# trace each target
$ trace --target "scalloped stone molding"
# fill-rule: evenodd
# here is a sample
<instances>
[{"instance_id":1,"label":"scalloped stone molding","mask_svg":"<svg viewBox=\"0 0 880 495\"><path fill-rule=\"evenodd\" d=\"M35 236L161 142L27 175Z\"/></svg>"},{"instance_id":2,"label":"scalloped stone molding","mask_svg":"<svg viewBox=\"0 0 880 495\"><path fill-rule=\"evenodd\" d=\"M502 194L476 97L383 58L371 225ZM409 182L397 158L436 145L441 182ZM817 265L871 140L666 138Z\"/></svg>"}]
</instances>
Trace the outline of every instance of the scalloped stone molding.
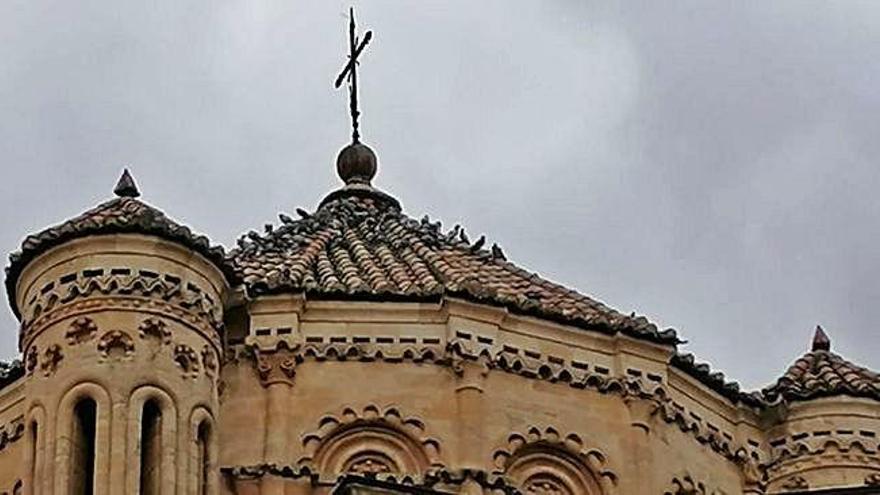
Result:
<instances>
[{"instance_id":1,"label":"scalloped stone molding","mask_svg":"<svg viewBox=\"0 0 880 495\"><path fill-rule=\"evenodd\" d=\"M590 479L594 480L605 494L614 493L618 482L618 475L608 467L606 455L599 449L588 447L580 436L575 433L569 433L563 436L556 428L549 426L542 428L532 425L525 434L516 432L510 434L504 447L496 449L493 453L495 472L516 479L522 478L523 488L530 493L558 493L562 495L576 495L589 490Z\"/></svg>"},{"instance_id":2,"label":"scalloped stone molding","mask_svg":"<svg viewBox=\"0 0 880 495\"><path fill-rule=\"evenodd\" d=\"M371 404L359 409L346 406L339 415L326 415L320 419L318 429L302 436L302 444L305 454L299 461L301 465L313 466L323 473L341 473L365 467L369 460L371 468L377 472L403 474L416 474L423 473L430 469L444 466L439 441L427 435L425 423L416 417L404 416L395 406L383 407Z\"/></svg>"},{"instance_id":3,"label":"scalloped stone molding","mask_svg":"<svg viewBox=\"0 0 880 495\"><path fill-rule=\"evenodd\" d=\"M692 475L686 473L680 476L676 477L671 481L670 488L665 491L663 495L727 495L725 491L707 489L706 484L700 481L696 481Z\"/></svg>"}]
</instances>

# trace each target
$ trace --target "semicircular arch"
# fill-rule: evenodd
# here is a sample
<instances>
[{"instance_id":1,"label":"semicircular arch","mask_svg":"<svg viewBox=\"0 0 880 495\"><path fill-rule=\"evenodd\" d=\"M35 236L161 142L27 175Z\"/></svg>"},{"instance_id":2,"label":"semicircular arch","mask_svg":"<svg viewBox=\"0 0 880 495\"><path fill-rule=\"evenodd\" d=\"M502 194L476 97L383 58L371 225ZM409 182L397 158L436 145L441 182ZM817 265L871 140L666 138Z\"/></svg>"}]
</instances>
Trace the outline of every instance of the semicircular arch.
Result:
<instances>
[{"instance_id":1,"label":"semicircular arch","mask_svg":"<svg viewBox=\"0 0 880 495\"><path fill-rule=\"evenodd\" d=\"M311 465L322 473L338 474L349 473L372 474L421 474L434 467L442 467L439 442L426 434L425 424L418 418L402 415L396 407L381 408L373 404L360 409L347 407L340 414L324 416L319 422L318 430L303 436L303 447L305 455L300 462Z\"/></svg>"},{"instance_id":2,"label":"semicircular arch","mask_svg":"<svg viewBox=\"0 0 880 495\"><path fill-rule=\"evenodd\" d=\"M572 433L563 436L553 427L540 428L532 426L525 434L514 432L508 436L506 445L495 450L493 457L496 473L501 474L517 482L525 494L546 495L610 495L616 493L618 477L607 465L606 455L598 449L587 447L579 435Z\"/></svg>"}]
</instances>

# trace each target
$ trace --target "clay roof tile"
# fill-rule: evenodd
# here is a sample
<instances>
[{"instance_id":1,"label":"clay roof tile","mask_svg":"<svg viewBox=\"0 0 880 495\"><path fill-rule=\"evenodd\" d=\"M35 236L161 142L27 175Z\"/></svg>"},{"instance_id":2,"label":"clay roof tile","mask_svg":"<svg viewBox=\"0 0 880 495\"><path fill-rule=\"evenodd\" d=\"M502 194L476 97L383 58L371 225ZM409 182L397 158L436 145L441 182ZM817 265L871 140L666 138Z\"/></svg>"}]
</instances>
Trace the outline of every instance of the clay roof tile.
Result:
<instances>
[{"instance_id":1,"label":"clay roof tile","mask_svg":"<svg viewBox=\"0 0 880 495\"><path fill-rule=\"evenodd\" d=\"M305 290L313 296L363 298L380 295L403 299L433 299L443 294L505 307L513 311L609 333L620 332L637 338L670 345L680 342L673 329L661 330L645 318L624 315L587 296L531 273L483 249L484 236L472 244L459 226L444 234L439 223L424 217L420 222L404 214L396 200L368 185L359 184L355 187L349 185L330 194L313 214L299 210L300 220L281 214L282 224L260 234L243 236L227 258L227 263L252 295Z\"/></svg>"}]
</instances>

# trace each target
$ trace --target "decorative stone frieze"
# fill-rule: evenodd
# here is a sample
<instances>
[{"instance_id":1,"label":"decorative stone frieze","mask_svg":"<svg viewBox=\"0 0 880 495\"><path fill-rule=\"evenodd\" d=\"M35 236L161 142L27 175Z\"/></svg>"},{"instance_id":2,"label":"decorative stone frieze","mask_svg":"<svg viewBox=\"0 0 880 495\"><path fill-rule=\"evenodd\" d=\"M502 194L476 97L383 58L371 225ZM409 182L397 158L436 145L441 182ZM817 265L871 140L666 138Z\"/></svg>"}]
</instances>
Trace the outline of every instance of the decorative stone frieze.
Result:
<instances>
[{"instance_id":1,"label":"decorative stone frieze","mask_svg":"<svg viewBox=\"0 0 880 495\"><path fill-rule=\"evenodd\" d=\"M149 306L152 299L173 307L195 320L204 320L216 331L222 327L222 307L202 289L174 274L161 274L146 270L138 270L131 268L111 268L97 267L64 277L48 284L27 304L24 313L28 317L22 321L22 332L20 338L26 343L31 335L50 323L55 315L56 310L81 300L102 299L101 304L114 306L126 304L119 301L107 301L106 298L121 298L130 300L128 304L138 307Z\"/></svg>"},{"instance_id":2,"label":"decorative stone frieze","mask_svg":"<svg viewBox=\"0 0 880 495\"><path fill-rule=\"evenodd\" d=\"M474 339L453 339L443 345L439 339L424 339L420 345L417 341L379 343L377 339L355 343L351 336L321 337L319 342L307 335L305 344L292 351L293 366L308 358L316 361L337 360L431 363L450 367L454 372L465 361L479 362L487 371L492 370L515 374L528 378L564 384L576 389L589 389L600 393L617 395L630 401L646 401L645 405L639 406L645 419L657 417L667 424L674 424L682 431L732 462L742 465L754 450L735 445L732 435L704 422L669 397L662 380L647 373L629 374L623 377L612 376L608 369L583 363L519 350L515 352L509 347L481 343ZM263 353L247 352L230 351L230 358L235 359L242 354L254 357L260 376L277 376L278 366L264 359Z\"/></svg>"},{"instance_id":3,"label":"decorative stone frieze","mask_svg":"<svg viewBox=\"0 0 880 495\"><path fill-rule=\"evenodd\" d=\"M868 470L880 470L880 453L875 432L863 430L818 430L810 432L795 432L785 437L771 441L772 456L769 462L763 467L767 477L772 483L784 479L783 486L790 484L791 480L800 476L791 476L806 469L862 468Z\"/></svg>"},{"instance_id":4,"label":"decorative stone frieze","mask_svg":"<svg viewBox=\"0 0 880 495\"><path fill-rule=\"evenodd\" d=\"M482 470L434 468L421 475L390 473L376 473L369 476L374 479L404 486L433 489L455 489L470 484L480 487L486 495L528 495L516 486L514 482L502 476ZM300 464L292 465L261 464L250 466L230 466L221 468L221 472L230 480L257 480L269 476L292 480L304 480L315 486L333 484L350 475L350 473L322 477L309 466Z\"/></svg>"}]
</instances>

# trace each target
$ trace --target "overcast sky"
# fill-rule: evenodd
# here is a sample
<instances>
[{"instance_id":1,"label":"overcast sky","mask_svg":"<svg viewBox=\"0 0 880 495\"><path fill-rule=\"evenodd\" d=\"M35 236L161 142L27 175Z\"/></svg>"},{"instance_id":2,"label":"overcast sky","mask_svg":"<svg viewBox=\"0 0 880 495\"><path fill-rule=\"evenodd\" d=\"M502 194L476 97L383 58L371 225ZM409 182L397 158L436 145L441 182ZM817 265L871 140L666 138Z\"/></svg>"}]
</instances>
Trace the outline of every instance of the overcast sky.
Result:
<instances>
[{"instance_id":1,"label":"overcast sky","mask_svg":"<svg viewBox=\"0 0 880 495\"><path fill-rule=\"evenodd\" d=\"M362 134L380 157L376 185L398 197L407 213L466 225L473 238L484 232L515 262L623 310L641 312L663 327L675 327L690 343L682 347L751 388L769 383L807 348L816 323L824 325L837 352L874 369L880 368L880 159L880 3L873 1L618 2L510 0L355 2L361 25L375 31L361 68ZM3 0L0 6L0 250L12 252L25 235L70 217L107 198L122 167L130 166L147 201L227 247L240 235L300 206L310 210L337 184L333 163L349 134L346 94L331 87L346 51L346 3L337 1L152 1L148 2ZM15 356L17 324L8 309L0 318L0 356Z\"/></svg>"}]
</instances>

